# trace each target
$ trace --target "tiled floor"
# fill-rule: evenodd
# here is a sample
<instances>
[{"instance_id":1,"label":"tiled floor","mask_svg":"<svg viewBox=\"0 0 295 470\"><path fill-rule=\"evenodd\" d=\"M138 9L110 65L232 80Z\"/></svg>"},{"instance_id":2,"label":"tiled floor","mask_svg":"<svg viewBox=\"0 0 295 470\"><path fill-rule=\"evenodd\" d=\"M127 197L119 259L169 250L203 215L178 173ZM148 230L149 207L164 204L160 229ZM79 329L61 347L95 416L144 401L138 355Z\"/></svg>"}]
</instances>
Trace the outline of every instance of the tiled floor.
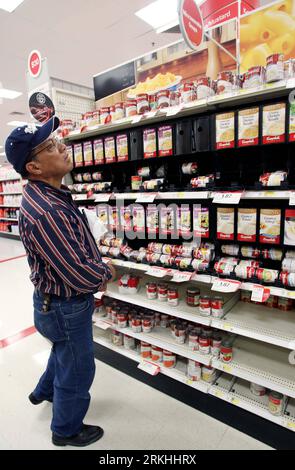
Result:
<instances>
[{"instance_id":1,"label":"tiled floor","mask_svg":"<svg viewBox=\"0 0 295 470\"><path fill-rule=\"evenodd\" d=\"M105 431L103 439L92 445L90 449L113 450L129 449L186 450L211 449L269 449L265 445L204 414L193 409L104 364L97 361L97 370L95 380L91 391L92 399L86 422L101 425ZM35 385L45 366L51 345L38 334L34 334L6 348L0 350L0 377L1 389L0 412L0 449L56 449L51 443L50 423L51 417L51 404L45 403L35 407L29 403L27 397ZM32 315L31 300L32 292L26 258L0 264L1 305L0 324L0 340L32 325ZM0 239L0 259L10 258L22 254L22 248L16 241Z\"/></svg>"}]
</instances>

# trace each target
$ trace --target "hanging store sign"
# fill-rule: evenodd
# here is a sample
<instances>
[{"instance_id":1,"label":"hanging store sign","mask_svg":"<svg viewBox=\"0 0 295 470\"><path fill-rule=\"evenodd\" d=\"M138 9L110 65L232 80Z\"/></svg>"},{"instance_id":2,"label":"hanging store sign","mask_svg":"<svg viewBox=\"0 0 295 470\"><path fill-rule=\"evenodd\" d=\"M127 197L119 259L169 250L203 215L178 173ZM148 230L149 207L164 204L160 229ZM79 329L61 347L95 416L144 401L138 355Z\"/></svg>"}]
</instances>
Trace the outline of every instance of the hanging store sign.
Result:
<instances>
[{"instance_id":1,"label":"hanging store sign","mask_svg":"<svg viewBox=\"0 0 295 470\"><path fill-rule=\"evenodd\" d=\"M40 52L36 50L33 50L30 54L28 60L28 69L30 74L33 78L37 78L40 74L42 69L42 58Z\"/></svg>"},{"instance_id":2,"label":"hanging store sign","mask_svg":"<svg viewBox=\"0 0 295 470\"><path fill-rule=\"evenodd\" d=\"M195 0L180 0L178 8L180 27L185 40L191 49L197 50L200 45L203 41L204 32L204 28L202 15L200 9Z\"/></svg>"}]
</instances>

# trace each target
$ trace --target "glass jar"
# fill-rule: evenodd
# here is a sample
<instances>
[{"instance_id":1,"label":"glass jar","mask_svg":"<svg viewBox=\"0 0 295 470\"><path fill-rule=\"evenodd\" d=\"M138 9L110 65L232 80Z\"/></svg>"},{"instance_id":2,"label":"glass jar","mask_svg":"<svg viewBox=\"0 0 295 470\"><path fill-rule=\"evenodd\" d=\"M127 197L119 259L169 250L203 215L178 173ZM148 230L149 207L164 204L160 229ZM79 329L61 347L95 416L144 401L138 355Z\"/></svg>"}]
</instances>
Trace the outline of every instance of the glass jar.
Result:
<instances>
[{"instance_id":1,"label":"glass jar","mask_svg":"<svg viewBox=\"0 0 295 470\"><path fill-rule=\"evenodd\" d=\"M179 296L178 289L174 288L169 288L168 291L168 304L173 307L175 307L179 305Z\"/></svg>"},{"instance_id":2,"label":"glass jar","mask_svg":"<svg viewBox=\"0 0 295 470\"><path fill-rule=\"evenodd\" d=\"M202 316L210 316L211 314L211 300L209 296L207 296L203 295L205 296L200 296L200 298L199 311Z\"/></svg>"},{"instance_id":3,"label":"glass jar","mask_svg":"<svg viewBox=\"0 0 295 470\"><path fill-rule=\"evenodd\" d=\"M199 306L200 294L200 290L196 288L188 288L186 292L186 302L188 306L196 307Z\"/></svg>"},{"instance_id":4,"label":"glass jar","mask_svg":"<svg viewBox=\"0 0 295 470\"><path fill-rule=\"evenodd\" d=\"M221 344L220 357L221 361L225 362L227 363L232 361L233 356L233 352L232 341L229 339L224 339Z\"/></svg>"}]
</instances>

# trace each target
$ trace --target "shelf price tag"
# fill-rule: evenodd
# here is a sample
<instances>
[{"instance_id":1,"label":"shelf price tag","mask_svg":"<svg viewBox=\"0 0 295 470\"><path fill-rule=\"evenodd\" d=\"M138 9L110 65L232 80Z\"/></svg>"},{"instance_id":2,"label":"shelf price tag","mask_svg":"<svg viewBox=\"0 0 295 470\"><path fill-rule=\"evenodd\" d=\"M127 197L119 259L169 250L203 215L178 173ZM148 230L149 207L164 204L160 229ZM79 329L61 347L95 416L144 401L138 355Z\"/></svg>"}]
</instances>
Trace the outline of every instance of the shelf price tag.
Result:
<instances>
[{"instance_id":1,"label":"shelf price tag","mask_svg":"<svg viewBox=\"0 0 295 470\"><path fill-rule=\"evenodd\" d=\"M158 195L158 193L147 193L145 194L140 194L138 198L137 198L135 202L138 203L150 203L154 202L155 199Z\"/></svg>"},{"instance_id":2,"label":"shelf price tag","mask_svg":"<svg viewBox=\"0 0 295 470\"><path fill-rule=\"evenodd\" d=\"M188 272L183 272L179 271L174 273L172 278L172 282L183 283L181 282L185 282L190 281L193 274L194 273Z\"/></svg>"},{"instance_id":3,"label":"shelf price tag","mask_svg":"<svg viewBox=\"0 0 295 470\"><path fill-rule=\"evenodd\" d=\"M133 124L139 123L142 119L143 117L143 115L138 115L134 117L131 122Z\"/></svg>"},{"instance_id":4,"label":"shelf price tag","mask_svg":"<svg viewBox=\"0 0 295 470\"><path fill-rule=\"evenodd\" d=\"M288 421L287 424L287 428L291 429L295 431L295 422Z\"/></svg>"},{"instance_id":5,"label":"shelf price tag","mask_svg":"<svg viewBox=\"0 0 295 470\"><path fill-rule=\"evenodd\" d=\"M155 376L159 374L160 370L160 366L157 365L147 361L143 361L138 365L138 369L142 370L147 373L153 376Z\"/></svg>"},{"instance_id":6,"label":"shelf price tag","mask_svg":"<svg viewBox=\"0 0 295 470\"><path fill-rule=\"evenodd\" d=\"M102 261L103 263L107 263L113 260L111 259L113 258L103 257L102 257Z\"/></svg>"},{"instance_id":7,"label":"shelf price tag","mask_svg":"<svg viewBox=\"0 0 295 470\"><path fill-rule=\"evenodd\" d=\"M192 275L191 280L201 282L210 284L211 282L211 275L197 274L196 273Z\"/></svg>"},{"instance_id":8,"label":"shelf price tag","mask_svg":"<svg viewBox=\"0 0 295 470\"><path fill-rule=\"evenodd\" d=\"M93 198L95 202L108 202L110 199L112 195L113 194L107 193L103 193L105 194L94 195Z\"/></svg>"},{"instance_id":9,"label":"shelf price tag","mask_svg":"<svg viewBox=\"0 0 295 470\"><path fill-rule=\"evenodd\" d=\"M233 280L227 279L222 279L216 278L213 282L212 289L210 290L214 291L227 293L232 293L238 291L241 287L241 282Z\"/></svg>"},{"instance_id":10,"label":"shelf price tag","mask_svg":"<svg viewBox=\"0 0 295 470\"><path fill-rule=\"evenodd\" d=\"M97 320L94 325L103 330L107 330L107 329L111 328L111 325L108 323L102 320Z\"/></svg>"},{"instance_id":11,"label":"shelf price tag","mask_svg":"<svg viewBox=\"0 0 295 470\"><path fill-rule=\"evenodd\" d=\"M149 267L146 272L147 275L159 278L165 277L169 272L170 271L164 268L158 267Z\"/></svg>"},{"instance_id":12,"label":"shelf price tag","mask_svg":"<svg viewBox=\"0 0 295 470\"><path fill-rule=\"evenodd\" d=\"M223 365L223 371L231 374L232 372L232 367L228 365Z\"/></svg>"},{"instance_id":13,"label":"shelf price tag","mask_svg":"<svg viewBox=\"0 0 295 470\"><path fill-rule=\"evenodd\" d=\"M214 194L213 203L226 204L239 204L241 197L243 193L241 192L217 192Z\"/></svg>"},{"instance_id":14,"label":"shelf price tag","mask_svg":"<svg viewBox=\"0 0 295 470\"><path fill-rule=\"evenodd\" d=\"M231 404L238 405L239 405L240 401L240 400L234 397L235 398L232 398L231 402L233 403Z\"/></svg>"},{"instance_id":15,"label":"shelf price tag","mask_svg":"<svg viewBox=\"0 0 295 470\"><path fill-rule=\"evenodd\" d=\"M183 109L183 105L179 105L177 106L172 107L168 108L165 109L167 109L166 114L166 116L172 116L177 114Z\"/></svg>"},{"instance_id":16,"label":"shelf price tag","mask_svg":"<svg viewBox=\"0 0 295 470\"><path fill-rule=\"evenodd\" d=\"M94 293L95 299L101 300L103 296L104 296L106 291L101 291L97 292L95 295Z\"/></svg>"},{"instance_id":17,"label":"shelf price tag","mask_svg":"<svg viewBox=\"0 0 295 470\"><path fill-rule=\"evenodd\" d=\"M295 191L290 191L289 206L295 206Z\"/></svg>"},{"instance_id":18,"label":"shelf price tag","mask_svg":"<svg viewBox=\"0 0 295 470\"><path fill-rule=\"evenodd\" d=\"M156 116L158 112L158 110L155 110L151 111L145 114L145 118L152 118Z\"/></svg>"},{"instance_id":19,"label":"shelf price tag","mask_svg":"<svg viewBox=\"0 0 295 470\"><path fill-rule=\"evenodd\" d=\"M88 195L86 194L76 194L75 196L75 193L72 197L74 201L79 201L86 200L88 199Z\"/></svg>"},{"instance_id":20,"label":"shelf price tag","mask_svg":"<svg viewBox=\"0 0 295 470\"><path fill-rule=\"evenodd\" d=\"M265 288L262 286L258 285L254 285L252 290L251 301L258 302L264 302L269 298L270 294L270 289Z\"/></svg>"}]
</instances>

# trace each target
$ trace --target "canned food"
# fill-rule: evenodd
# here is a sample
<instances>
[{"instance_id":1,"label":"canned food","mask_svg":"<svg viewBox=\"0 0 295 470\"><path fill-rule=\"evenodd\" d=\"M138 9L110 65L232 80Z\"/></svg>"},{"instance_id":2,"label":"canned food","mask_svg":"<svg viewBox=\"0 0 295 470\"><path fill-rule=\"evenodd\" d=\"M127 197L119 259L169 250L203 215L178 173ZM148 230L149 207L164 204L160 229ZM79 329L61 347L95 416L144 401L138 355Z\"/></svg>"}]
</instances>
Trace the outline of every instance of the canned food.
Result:
<instances>
[{"instance_id":1,"label":"canned food","mask_svg":"<svg viewBox=\"0 0 295 470\"><path fill-rule=\"evenodd\" d=\"M173 245L172 248L172 255L175 256L180 256L188 258L192 256L192 248L189 246L185 246L179 245L181 246L175 245Z\"/></svg>"},{"instance_id":2,"label":"canned food","mask_svg":"<svg viewBox=\"0 0 295 470\"><path fill-rule=\"evenodd\" d=\"M186 175L192 175L197 173L198 169L198 164L196 162L192 162L190 163L186 163L182 165L182 173Z\"/></svg>"},{"instance_id":3,"label":"canned food","mask_svg":"<svg viewBox=\"0 0 295 470\"><path fill-rule=\"evenodd\" d=\"M190 267L192 263L192 258L176 257L174 261L176 266L182 269L186 269Z\"/></svg>"},{"instance_id":4,"label":"canned food","mask_svg":"<svg viewBox=\"0 0 295 470\"><path fill-rule=\"evenodd\" d=\"M153 325L152 324L152 319L145 316L142 322L142 329L144 333L150 333L152 330Z\"/></svg>"},{"instance_id":5,"label":"canned food","mask_svg":"<svg viewBox=\"0 0 295 470\"><path fill-rule=\"evenodd\" d=\"M187 371L187 375L188 379L193 381L197 381L201 380L201 372L202 372L200 363L196 361L189 359L188 358Z\"/></svg>"},{"instance_id":6,"label":"canned food","mask_svg":"<svg viewBox=\"0 0 295 470\"><path fill-rule=\"evenodd\" d=\"M284 398L282 394L278 392L274 391L271 391L269 395L268 410L269 408L270 413L276 416L278 416L282 415L283 411L283 406Z\"/></svg>"},{"instance_id":7,"label":"canned food","mask_svg":"<svg viewBox=\"0 0 295 470\"><path fill-rule=\"evenodd\" d=\"M264 396L266 393L266 388L262 386L252 382L250 384L250 390L253 395L258 396Z\"/></svg>"},{"instance_id":8,"label":"canned food","mask_svg":"<svg viewBox=\"0 0 295 470\"><path fill-rule=\"evenodd\" d=\"M175 288L169 288L168 291L168 304L171 306L175 307L179 305L179 294L177 289Z\"/></svg>"},{"instance_id":9,"label":"canned food","mask_svg":"<svg viewBox=\"0 0 295 470\"><path fill-rule=\"evenodd\" d=\"M204 331L200 334L199 339L199 352L202 354L210 354L210 351L211 341L209 333L205 331Z\"/></svg>"},{"instance_id":10,"label":"canned food","mask_svg":"<svg viewBox=\"0 0 295 470\"><path fill-rule=\"evenodd\" d=\"M165 284L160 284L158 287L158 299L162 302L166 302L168 299L168 286Z\"/></svg>"},{"instance_id":11,"label":"canned food","mask_svg":"<svg viewBox=\"0 0 295 470\"><path fill-rule=\"evenodd\" d=\"M203 272L207 270L209 266L209 262L204 260L198 259L193 259L192 262L192 266L195 271L199 272Z\"/></svg>"},{"instance_id":12,"label":"canned food","mask_svg":"<svg viewBox=\"0 0 295 470\"><path fill-rule=\"evenodd\" d=\"M128 317L127 313L123 312L119 312L117 316L117 323L119 328L125 328L127 327Z\"/></svg>"},{"instance_id":13,"label":"canned food","mask_svg":"<svg viewBox=\"0 0 295 470\"><path fill-rule=\"evenodd\" d=\"M149 98L148 94L143 93L136 96L137 108L137 114L141 115L149 111L150 109L149 102Z\"/></svg>"},{"instance_id":14,"label":"canned food","mask_svg":"<svg viewBox=\"0 0 295 470\"><path fill-rule=\"evenodd\" d=\"M213 333L211 341L211 352L214 357L219 358L221 349L222 338L220 334L218 333Z\"/></svg>"},{"instance_id":15,"label":"canned food","mask_svg":"<svg viewBox=\"0 0 295 470\"><path fill-rule=\"evenodd\" d=\"M168 107L170 107L170 91L168 90L164 90L160 91L156 94L157 106L158 109L162 109Z\"/></svg>"},{"instance_id":16,"label":"canned food","mask_svg":"<svg viewBox=\"0 0 295 470\"><path fill-rule=\"evenodd\" d=\"M128 336L129 335L124 335L123 340L124 348L128 350L135 350L136 348L136 343L135 338Z\"/></svg>"},{"instance_id":17,"label":"canned food","mask_svg":"<svg viewBox=\"0 0 295 470\"><path fill-rule=\"evenodd\" d=\"M195 100L196 100L196 96L195 87L193 82L185 82L182 88L181 95L181 99L184 104L189 103Z\"/></svg>"},{"instance_id":18,"label":"canned food","mask_svg":"<svg viewBox=\"0 0 295 470\"><path fill-rule=\"evenodd\" d=\"M189 347L190 349L195 351L199 350L199 336L200 332L196 329L192 329L189 333Z\"/></svg>"},{"instance_id":19,"label":"canned food","mask_svg":"<svg viewBox=\"0 0 295 470\"><path fill-rule=\"evenodd\" d=\"M225 275L230 275L234 270L234 265L229 263L219 261L214 264L214 268L217 273Z\"/></svg>"},{"instance_id":20,"label":"canned food","mask_svg":"<svg viewBox=\"0 0 295 470\"><path fill-rule=\"evenodd\" d=\"M157 109L157 99L156 94L151 94L153 95L149 95L149 102L150 110L152 111Z\"/></svg>"},{"instance_id":21,"label":"canned food","mask_svg":"<svg viewBox=\"0 0 295 470\"><path fill-rule=\"evenodd\" d=\"M185 343L186 333L186 329L183 324L178 324L175 326L174 335L175 339L178 344L183 344Z\"/></svg>"},{"instance_id":22,"label":"canned food","mask_svg":"<svg viewBox=\"0 0 295 470\"><path fill-rule=\"evenodd\" d=\"M131 100L127 100L124 104L125 114L127 118L137 115L137 101L135 100L129 99Z\"/></svg>"},{"instance_id":23,"label":"canned food","mask_svg":"<svg viewBox=\"0 0 295 470\"><path fill-rule=\"evenodd\" d=\"M175 367L176 363L176 355L173 353L169 351L165 350L163 350L163 366L168 368L172 368Z\"/></svg>"},{"instance_id":24,"label":"canned food","mask_svg":"<svg viewBox=\"0 0 295 470\"><path fill-rule=\"evenodd\" d=\"M212 316L216 318L220 318L223 316L224 312L224 299L220 296L214 296L212 300L211 301L211 312Z\"/></svg>"},{"instance_id":25,"label":"canned food","mask_svg":"<svg viewBox=\"0 0 295 470\"><path fill-rule=\"evenodd\" d=\"M212 383L215 381L216 377L216 369L210 366L203 366L202 369L202 380L206 381L204 382Z\"/></svg>"},{"instance_id":26,"label":"canned food","mask_svg":"<svg viewBox=\"0 0 295 470\"><path fill-rule=\"evenodd\" d=\"M137 316L132 318L131 327L133 332L140 333L142 330L142 320L140 316Z\"/></svg>"},{"instance_id":27,"label":"canned food","mask_svg":"<svg viewBox=\"0 0 295 470\"><path fill-rule=\"evenodd\" d=\"M147 283L146 286L147 299L152 300L157 299L158 290L157 287L156 283Z\"/></svg>"},{"instance_id":28,"label":"canned food","mask_svg":"<svg viewBox=\"0 0 295 470\"><path fill-rule=\"evenodd\" d=\"M273 283L278 277L279 272L276 270L267 269L263 268L260 268L256 269L256 275L259 280L261 280L266 283Z\"/></svg>"},{"instance_id":29,"label":"canned food","mask_svg":"<svg viewBox=\"0 0 295 470\"><path fill-rule=\"evenodd\" d=\"M111 336L111 340L114 345L117 346L122 346L123 344L123 334L114 330L112 330Z\"/></svg>"},{"instance_id":30,"label":"canned food","mask_svg":"<svg viewBox=\"0 0 295 470\"><path fill-rule=\"evenodd\" d=\"M160 326L163 328L167 328L168 326L168 322L169 316L165 314L161 314L160 317Z\"/></svg>"},{"instance_id":31,"label":"canned food","mask_svg":"<svg viewBox=\"0 0 295 470\"><path fill-rule=\"evenodd\" d=\"M101 181L102 179L102 173L98 172L96 172L92 174L92 179L95 181Z\"/></svg>"},{"instance_id":32,"label":"canned food","mask_svg":"<svg viewBox=\"0 0 295 470\"><path fill-rule=\"evenodd\" d=\"M231 93L234 89L234 81L232 72L221 72L218 74L217 83L217 93L218 95L226 93Z\"/></svg>"},{"instance_id":33,"label":"canned food","mask_svg":"<svg viewBox=\"0 0 295 470\"><path fill-rule=\"evenodd\" d=\"M141 341L140 346L140 351L141 357L145 359L147 358L151 358L151 345L145 342Z\"/></svg>"},{"instance_id":34,"label":"canned food","mask_svg":"<svg viewBox=\"0 0 295 470\"><path fill-rule=\"evenodd\" d=\"M293 302L293 300L289 298L287 298L279 297L278 299L277 308L283 311L288 311L292 310Z\"/></svg>"},{"instance_id":35,"label":"canned food","mask_svg":"<svg viewBox=\"0 0 295 470\"><path fill-rule=\"evenodd\" d=\"M222 245L221 248L222 253L225 254L232 256L237 256L239 253L239 246L237 245Z\"/></svg>"},{"instance_id":36,"label":"canned food","mask_svg":"<svg viewBox=\"0 0 295 470\"><path fill-rule=\"evenodd\" d=\"M107 123L109 118L110 118L110 108L108 107L104 107L100 109L100 120L101 124L103 124Z\"/></svg>"},{"instance_id":37,"label":"canned food","mask_svg":"<svg viewBox=\"0 0 295 470\"><path fill-rule=\"evenodd\" d=\"M278 306L278 297L273 295L270 295L268 299L264 303L265 306L271 308L277 308Z\"/></svg>"},{"instance_id":38,"label":"canned food","mask_svg":"<svg viewBox=\"0 0 295 470\"><path fill-rule=\"evenodd\" d=\"M198 100L201 99L207 98L214 95L215 94L212 83L211 84L211 79L207 77L202 77L197 80L196 85L196 95Z\"/></svg>"},{"instance_id":39,"label":"canned food","mask_svg":"<svg viewBox=\"0 0 295 470\"><path fill-rule=\"evenodd\" d=\"M267 57L266 66L266 82L269 83L276 81L283 80L284 78L284 56L285 55L276 53L271 55Z\"/></svg>"},{"instance_id":40,"label":"canned food","mask_svg":"<svg viewBox=\"0 0 295 470\"><path fill-rule=\"evenodd\" d=\"M170 105L173 106L178 106L180 104L181 98L181 93L178 91L170 91Z\"/></svg>"},{"instance_id":41,"label":"canned food","mask_svg":"<svg viewBox=\"0 0 295 470\"><path fill-rule=\"evenodd\" d=\"M150 177L150 168L148 167L143 167L138 169L138 175L142 177Z\"/></svg>"},{"instance_id":42,"label":"canned food","mask_svg":"<svg viewBox=\"0 0 295 470\"><path fill-rule=\"evenodd\" d=\"M163 350L160 348L156 346L152 346L151 353L151 357L152 361L157 362L161 362L163 359Z\"/></svg>"},{"instance_id":43,"label":"canned food","mask_svg":"<svg viewBox=\"0 0 295 470\"><path fill-rule=\"evenodd\" d=\"M115 104L115 119L116 121L124 118L125 116L124 102L120 102Z\"/></svg>"},{"instance_id":44,"label":"canned food","mask_svg":"<svg viewBox=\"0 0 295 470\"><path fill-rule=\"evenodd\" d=\"M233 351L232 344L231 340L227 339L224 339L221 344L220 357L221 361L225 362L227 363L232 361L233 355Z\"/></svg>"},{"instance_id":45,"label":"canned food","mask_svg":"<svg viewBox=\"0 0 295 470\"><path fill-rule=\"evenodd\" d=\"M139 191L142 185L142 177L138 176L132 176L131 179L131 187L133 191Z\"/></svg>"},{"instance_id":46,"label":"canned food","mask_svg":"<svg viewBox=\"0 0 295 470\"><path fill-rule=\"evenodd\" d=\"M199 299L199 311L202 316L210 316L211 314L211 300L209 296L205 296L201 295Z\"/></svg>"},{"instance_id":47,"label":"canned food","mask_svg":"<svg viewBox=\"0 0 295 470\"><path fill-rule=\"evenodd\" d=\"M250 246L244 246L241 248L241 252L244 257L257 258L260 256L260 250L252 247Z\"/></svg>"},{"instance_id":48,"label":"canned food","mask_svg":"<svg viewBox=\"0 0 295 470\"><path fill-rule=\"evenodd\" d=\"M250 266L247 266L243 264L241 266L241 264L235 267L235 272L236 276L242 279L251 279L255 274L255 268Z\"/></svg>"},{"instance_id":49,"label":"canned food","mask_svg":"<svg viewBox=\"0 0 295 470\"><path fill-rule=\"evenodd\" d=\"M187 305L194 307L199 306L200 296L200 290L196 288L188 288L186 292L186 301Z\"/></svg>"}]
</instances>

